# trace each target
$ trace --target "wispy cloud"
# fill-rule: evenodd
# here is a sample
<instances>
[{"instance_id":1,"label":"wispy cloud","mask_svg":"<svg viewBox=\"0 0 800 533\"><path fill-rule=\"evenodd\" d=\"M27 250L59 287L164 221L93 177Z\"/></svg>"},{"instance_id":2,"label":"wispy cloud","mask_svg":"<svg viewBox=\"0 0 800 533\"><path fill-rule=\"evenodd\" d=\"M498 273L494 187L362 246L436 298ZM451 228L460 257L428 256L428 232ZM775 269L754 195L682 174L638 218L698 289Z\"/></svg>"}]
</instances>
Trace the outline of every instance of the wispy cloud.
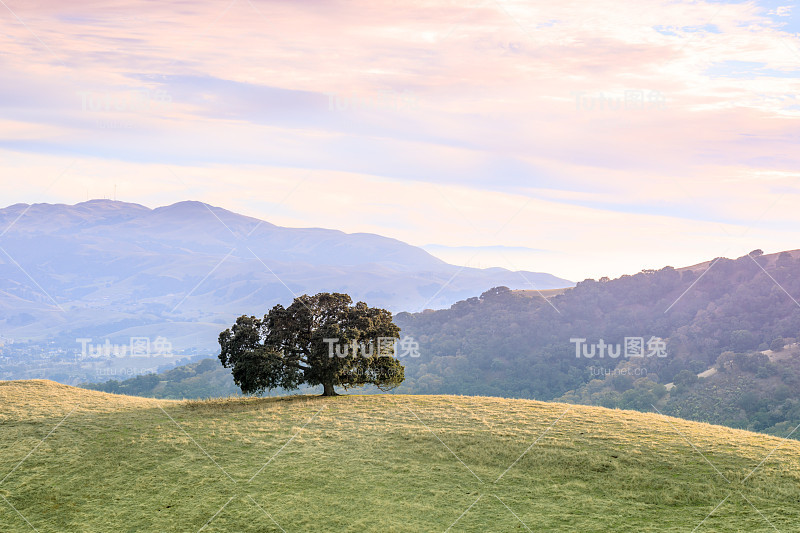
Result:
<instances>
[{"instance_id":1,"label":"wispy cloud","mask_svg":"<svg viewBox=\"0 0 800 533\"><path fill-rule=\"evenodd\" d=\"M356 2L113 2L104 4L46 1L9 4L15 14L0 12L0 143L4 177L0 190L9 203L41 200L73 202L107 194L115 182L123 198L154 206L190 197L239 209L272 222L378 232L419 244L478 245L448 207L427 197L429 182L444 186L488 232L510 203L535 197L530 216L516 219L497 244L571 252L564 261L545 265L568 277L581 277L565 270L579 252L616 254L587 275L614 274L636 255L645 233L665 225L676 238L659 241L667 256L702 260L715 223L748 225L748 213L773 202L776 188L791 188L791 173L800 166L796 140L800 127L800 43L787 16L789 6L765 3L572 1L537 6L523 1L374 3ZM43 198L33 192L61 159L78 156L82 170ZM307 169L315 169L315 183L273 212L268 202ZM186 186L164 176L163 164L181 165L197 177ZM792 247L789 232L759 233L760 246ZM780 208L765 218L767 226L800 222L795 214ZM345 205L366 205L358 222L349 219ZM781 201L797 201L795 190ZM640 259L636 266L658 266Z\"/></svg>"}]
</instances>

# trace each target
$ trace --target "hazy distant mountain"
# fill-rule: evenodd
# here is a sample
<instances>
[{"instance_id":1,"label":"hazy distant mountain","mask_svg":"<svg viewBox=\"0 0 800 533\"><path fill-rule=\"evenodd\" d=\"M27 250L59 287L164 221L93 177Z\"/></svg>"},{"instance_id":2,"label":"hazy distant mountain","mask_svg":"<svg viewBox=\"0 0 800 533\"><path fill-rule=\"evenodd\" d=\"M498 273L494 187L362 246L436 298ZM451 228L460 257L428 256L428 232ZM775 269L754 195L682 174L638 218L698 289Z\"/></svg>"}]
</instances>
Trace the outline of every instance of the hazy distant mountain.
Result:
<instances>
[{"instance_id":1,"label":"hazy distant mountain","mask_svg":"<svg viewBox=\"0 0 800 533\"><path fill-rule=\"evenodd\" d=\"M214 347L217 333L242 313L262 314L275 303L289 303L295 294L335 291L347 292L356 299L397 311L418 311L424 308L448 307L454 302L498 285L543 289L573 286L572 282L548 274L492 269L463 268L445 263L420 248L374 234L348 234L334 230L285 228L198 202L184 202L154 209L135 204L103 200L95 200L74 205L16 204L0 211L0 337L74 342L77 336L166 336L177 347Z\"/></svg>"}]
</instances>

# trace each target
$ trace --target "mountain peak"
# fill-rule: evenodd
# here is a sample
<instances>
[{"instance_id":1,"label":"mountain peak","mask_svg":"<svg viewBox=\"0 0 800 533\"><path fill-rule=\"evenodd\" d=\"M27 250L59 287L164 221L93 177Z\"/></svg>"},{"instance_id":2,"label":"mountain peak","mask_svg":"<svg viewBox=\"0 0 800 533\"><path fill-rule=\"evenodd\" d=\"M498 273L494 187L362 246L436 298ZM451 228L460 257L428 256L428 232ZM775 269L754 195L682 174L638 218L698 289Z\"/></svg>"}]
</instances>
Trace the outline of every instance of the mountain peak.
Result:
<instances>
[{"instance_id":1,"label":"mountain peak","mask_svg":"<svg viewBox=\"0 0 800 533\"><path fill-rule=\"evenodd\" d=\"M199 216L205 217L209 216L213 213L229 213L227 210L207 204L203 202L191 200L177 202L166 206L159 207L153 210L153 214L158 214L184 218L195 218Z\"/></svg>"},{"instance_id":2,"label":"mountain peak","mask_svg":"<svg viewBox=\"0 0 800 533\"><path fill-rule=\"evenodd\" d=\"M78 203L67 207L82 208L88 208L94 210L101 209L112 210L132 209L150 211L150 208L139 204L107 199L92 199L87 201Z\"/></svg>"}]
</instances>

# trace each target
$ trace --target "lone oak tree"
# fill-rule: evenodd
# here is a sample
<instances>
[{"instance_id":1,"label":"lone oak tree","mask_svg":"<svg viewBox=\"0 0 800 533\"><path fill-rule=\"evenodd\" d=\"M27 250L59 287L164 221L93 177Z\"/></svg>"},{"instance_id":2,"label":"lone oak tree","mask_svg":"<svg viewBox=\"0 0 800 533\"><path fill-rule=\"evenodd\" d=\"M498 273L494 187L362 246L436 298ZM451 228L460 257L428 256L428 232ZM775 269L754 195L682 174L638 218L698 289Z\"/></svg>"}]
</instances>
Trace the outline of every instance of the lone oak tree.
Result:
<instances>
[{"instance_id":1,"label":"lone oak tree","mask_svg":"<svg viewBox=\"0 0 800 533\"><path fill-rule=\"evenodd\" d=\"M363 301L353 305L349 295L337 293L320 293L313 296L305 295L296 298L287 309L280 305L275 305L263 319L244 315L238 318L233 326L219 334L220 357L223 367L231 368L234 380L244 393L257 393L274 388L295 389L303 384L323 386L323 396L336 396L334 387L338 385L345 388L373 383L382 390L394 388L404 380L404 368L394 356L393 343L378 342L379 338L399 338L400 328L393 323L392 315L388 310L368 307Z\"/></svg>"}]
</instances>

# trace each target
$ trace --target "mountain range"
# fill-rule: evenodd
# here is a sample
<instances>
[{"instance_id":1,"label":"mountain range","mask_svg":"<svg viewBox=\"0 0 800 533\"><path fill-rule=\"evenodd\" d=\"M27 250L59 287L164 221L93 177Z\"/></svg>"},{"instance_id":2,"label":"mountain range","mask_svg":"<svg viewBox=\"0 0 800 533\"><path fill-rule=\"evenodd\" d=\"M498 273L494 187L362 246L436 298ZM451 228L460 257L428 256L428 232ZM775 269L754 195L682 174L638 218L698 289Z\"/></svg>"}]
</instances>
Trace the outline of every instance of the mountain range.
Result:
<instances>
[{"instance_id":1,"label":"mountain range","mask_svg":"<svg viewBox=\"0 0 800 533\"><path fill-rule=\"evenodd\" d=\"M74 346L76 338L166 337L177 348L216 349L216 335L241 314L261 315L277 303L289 304L296 294L323 292L345 292L359 300L397 312L444 307L495 286L544 289L567 287L574 283L545 273L462 267L446 263L418 247L378 235L317 228L286 228L199 202L187 201L153 209L137 204L106 200L94 200L73 205L54 204L15 204L0 211L0 336L18 341L43 341Z\"/></svg>"}]
</instances>

